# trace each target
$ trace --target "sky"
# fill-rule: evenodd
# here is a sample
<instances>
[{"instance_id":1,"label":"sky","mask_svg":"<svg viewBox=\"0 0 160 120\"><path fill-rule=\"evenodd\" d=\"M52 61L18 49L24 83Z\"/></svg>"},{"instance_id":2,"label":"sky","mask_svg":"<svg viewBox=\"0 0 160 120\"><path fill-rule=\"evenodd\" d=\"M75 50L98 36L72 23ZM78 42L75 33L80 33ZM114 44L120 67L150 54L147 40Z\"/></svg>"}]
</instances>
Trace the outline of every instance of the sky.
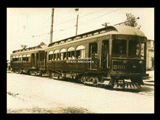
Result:
<instances>
[{"instance_id":1,"label":"sky","mask_svg":"<svg viewBox=\"0 0 160 120\"><path fill-rule=\"evenodd\" d=\"M108 26L123 22L126 20L126 13L130 13L137 17L141 18L137 20L138 25L141 25L140 31L141 29L145 34L148 39L150 39L154 40L154 8L79 8L79 11L75 11L75 8L54 8L54 12L53 35L53 40L51 41L56 41L69 37L74 36L76 32L76 23L77 15L79 15L78 24L78 34L84 33L93 30L101 28L103 28L102 24L106 22L108 23ZM46 43L48 46L50 39L51 20L52 8L7 8L7 60L10 60L10 54L11 54L13 50L21 49L21 45L27 45L27 47L37 46L38 45L42 42Z\"/></svg>"}]
</instances>

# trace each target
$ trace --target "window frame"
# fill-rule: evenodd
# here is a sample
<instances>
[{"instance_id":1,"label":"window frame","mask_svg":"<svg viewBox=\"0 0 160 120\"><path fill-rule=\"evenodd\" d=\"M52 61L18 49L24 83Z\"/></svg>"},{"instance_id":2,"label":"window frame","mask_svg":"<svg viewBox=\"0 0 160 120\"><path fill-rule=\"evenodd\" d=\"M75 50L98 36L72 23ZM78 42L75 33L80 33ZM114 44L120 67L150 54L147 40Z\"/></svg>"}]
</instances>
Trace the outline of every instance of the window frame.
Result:
<instances>
[{"instance_id":1,"label":"window frame","mask_svg":"<svg viewBox=\"0 0 160 120\"><path fill-rule=\"evenodd\" d=\"M87 51L85 50L85 46L84 45L79 45L76 47L76 59L82 59L85 58L85 51ZM80 55L78 56L77 53ZM83 53L83 56L82 56L82 53ZM78 52L79 52L79 53ZM79 57L80 56L80 57Z\"/></svg>"},{"instance_id":2,"label":"window frame","mask_svg":"<svg viewBox=\"0 0 160 120\"><path fill-rule=\"evenodd\" d=\"M112 57L127 57L127 46L128 42L127 41L129 40L123 39L113 39L112 42ZM119 41L117 42L124 41L125 41L125 48L124 50L123 46L121 49L122 53L114 53L114 52L116 48L118 52L119 50L118 51L120 44L116 43L118 46L118 47L114 45L114 41ZM125 49L125 52L126 53L123 53L124 51ZM122 43L121 42L121 44L122 44ZM124 45L124 44L123 43L123 45Z\"/></svg>"}]
</instances>

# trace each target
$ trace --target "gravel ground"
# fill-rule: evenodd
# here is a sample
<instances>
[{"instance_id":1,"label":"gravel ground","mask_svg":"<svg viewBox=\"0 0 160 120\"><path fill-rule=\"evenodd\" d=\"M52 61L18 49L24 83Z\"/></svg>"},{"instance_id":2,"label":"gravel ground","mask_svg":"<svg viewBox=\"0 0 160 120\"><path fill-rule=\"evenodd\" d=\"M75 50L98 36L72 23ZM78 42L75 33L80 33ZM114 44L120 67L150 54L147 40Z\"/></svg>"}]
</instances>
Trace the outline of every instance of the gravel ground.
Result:
<instances>
[{"instance_id":1,"label":"gravel ground","mask_svg":"<svg viewBox=\"0 0 160 120\"><path fill-rule=\"evenodd\" d=\"M121 90L113 90L95 87L85 85L66 81L55 80L45 77L30 76L28 75L11 73L7 73L7 113L154 113L154 86L143 85L139 91ZM154 72L148 72L153 75L149 80L153 79L154 75Z\"/></svg>"}]
</instances>

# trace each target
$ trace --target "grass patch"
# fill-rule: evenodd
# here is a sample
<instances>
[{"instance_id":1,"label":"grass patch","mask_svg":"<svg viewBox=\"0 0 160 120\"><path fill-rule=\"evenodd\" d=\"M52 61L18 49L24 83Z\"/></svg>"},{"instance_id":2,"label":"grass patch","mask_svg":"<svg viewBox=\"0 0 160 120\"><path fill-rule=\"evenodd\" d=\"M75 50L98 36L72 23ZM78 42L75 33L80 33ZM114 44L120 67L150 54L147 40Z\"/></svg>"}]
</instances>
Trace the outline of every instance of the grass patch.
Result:
<instances>
[{"instance_id":1,"label":"grass patch","mask_svg":"<svg viewBox=\"0 0 160 120\"><path fill-rule=\"evenodd\" d=\"M83 108L71 107L64 108L60 107L56 108L46 108L32 107L34 108L19 109L7 109L7 113L44 113L48 114L57 113L66 113L70 114L83 113L94 113L88 110Z\"/></svg>"}]
</instances>

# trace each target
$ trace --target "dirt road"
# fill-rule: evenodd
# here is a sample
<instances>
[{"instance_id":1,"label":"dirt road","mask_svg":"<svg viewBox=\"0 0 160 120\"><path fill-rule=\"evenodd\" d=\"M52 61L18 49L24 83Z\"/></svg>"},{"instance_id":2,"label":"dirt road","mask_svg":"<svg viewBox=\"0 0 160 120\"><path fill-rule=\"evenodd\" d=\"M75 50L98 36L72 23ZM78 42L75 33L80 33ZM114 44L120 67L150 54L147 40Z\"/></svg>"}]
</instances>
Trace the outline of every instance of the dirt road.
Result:
<instances>
[{"instance_id":1,"label":"dirt road","mask_svg":"<svg viewBox=\"0 0 160 120\"><path fill-rule=\"evenodd\" d=\"M154 113L154 86L142 86L141 91L133 91L113 90L102 88L94 87L76 83L51 79L46 77L41 77L25 75L23 74L7 73L7 107L8 113L12 113L16 112L21 113L25 113L29 112L34 113L36 112L41 113Z\"/></svg>"}]
</instances>

